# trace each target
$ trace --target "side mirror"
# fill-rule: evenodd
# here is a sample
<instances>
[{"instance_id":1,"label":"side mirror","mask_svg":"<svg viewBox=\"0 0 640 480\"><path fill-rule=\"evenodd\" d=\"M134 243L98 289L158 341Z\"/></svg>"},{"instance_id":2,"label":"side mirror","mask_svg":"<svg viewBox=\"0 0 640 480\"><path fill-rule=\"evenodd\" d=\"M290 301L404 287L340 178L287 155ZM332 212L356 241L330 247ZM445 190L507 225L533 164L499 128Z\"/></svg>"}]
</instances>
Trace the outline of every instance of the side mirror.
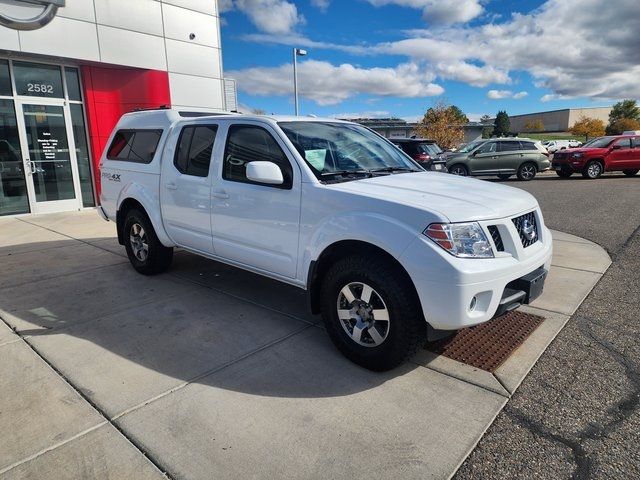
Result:
<instances>
[{"instance_id":1,"label":"side mirror","mask_svg":"<svg viewBox=\"0 0 640 480\"><path fill-rule=\"evenodd\" d=\"M617 150L622 148L623 147L619 144L614 145L612 146L612 150Z\"/></svg>"},{"instance_id":2,"label":"side mirror","mask_svg":"<svg viewBox=\"0 0 640 480\"><path fill-rule=\"evenodd\" d=\"M284 183L282 172L279 166L272 162L266 161L254 161L248 163L246 169L246 175L248 179L255 182L273 185L280 185Z\"/></svg>"}]
</instances>

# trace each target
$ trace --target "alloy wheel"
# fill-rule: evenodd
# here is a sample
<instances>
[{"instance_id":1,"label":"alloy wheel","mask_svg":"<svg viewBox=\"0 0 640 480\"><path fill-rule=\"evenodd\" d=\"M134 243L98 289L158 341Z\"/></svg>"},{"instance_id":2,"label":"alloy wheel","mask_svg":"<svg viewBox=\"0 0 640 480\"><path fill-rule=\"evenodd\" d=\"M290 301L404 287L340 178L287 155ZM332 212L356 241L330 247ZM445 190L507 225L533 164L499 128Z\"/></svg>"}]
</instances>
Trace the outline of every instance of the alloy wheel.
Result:
<instances>
[{"instance_id":1,"label":"alloy wheel","mask_svg":"<svg viewBox=\"0 0 640 480\"><path fill-rule=\"evenodd\" d=\"M601 173L601 167L600 163L597 162L593 162L588 166L587 170L588 176L591 178L597 178Z\"/></svg>"},{"instance_id":2,"label":"alloy wheel","mask_svg":"<svg viewBox=\"0 0 640 480\"><path fill-rule=\"evenodd\" d=\"M149 250L149 246L147 236L145 231L143 227L138 223L134 223L131 227L130 232L130 243L134 254L137 259L143 262L147 259Z\"/></svg>"},{"instance_id":3,"label":"alloy wheel","mask_svg":"<svg viewBox=\"0 0 640 480\"><path fill-rule=\"evenodd\" d=\"M351 340L359 345L367 347L377 347L385 341L389 334L390 322L389 312L381 295L370 286L362 282L351 282L343 287L338 294L337 305L337 311L340 324Z\"/></svg>"},{"instance_id":4,"label":"alloy wheel","mask_svg":"<svg viewBox=\"0 0 640 480\"><path fill-rule=\"evenodd\" d=\"M529 164L528 164L521 166L521 177L525 180L529 180L535 177L536 173L536 169L533 165Z\"/></svg>"}]
</instances>

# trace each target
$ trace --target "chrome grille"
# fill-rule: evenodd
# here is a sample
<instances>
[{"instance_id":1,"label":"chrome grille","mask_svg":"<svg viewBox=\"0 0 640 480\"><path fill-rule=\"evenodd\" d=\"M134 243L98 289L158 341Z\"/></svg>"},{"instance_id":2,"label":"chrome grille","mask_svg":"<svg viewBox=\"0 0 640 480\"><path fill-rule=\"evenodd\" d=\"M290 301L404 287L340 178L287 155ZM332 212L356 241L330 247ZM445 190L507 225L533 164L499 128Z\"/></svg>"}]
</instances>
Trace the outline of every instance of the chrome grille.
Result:
<instances>
[{"instance_id":1,"label":"chrome grille","mask_svg":"<svg viewBox=\"0 0 640 480\"><path fill-rule=\"evenodd\" d=\"M525 248L530 246L539 240L539 233L537 223L534 212L531 212L512 219L512 221L518 233L523 246Z\"/></svg>"},{"instance_id":2,"label":"chrome grille","mask_svg":"<svg viewBox=\"0 0 640 480\"><path fill-rule=\"evenodd\" d=\"M504 251L504 245L500 234L497 226L493 225L491 225L487 227L491 235L495 245L497 251Z\"/></svg>"}]
</instances>

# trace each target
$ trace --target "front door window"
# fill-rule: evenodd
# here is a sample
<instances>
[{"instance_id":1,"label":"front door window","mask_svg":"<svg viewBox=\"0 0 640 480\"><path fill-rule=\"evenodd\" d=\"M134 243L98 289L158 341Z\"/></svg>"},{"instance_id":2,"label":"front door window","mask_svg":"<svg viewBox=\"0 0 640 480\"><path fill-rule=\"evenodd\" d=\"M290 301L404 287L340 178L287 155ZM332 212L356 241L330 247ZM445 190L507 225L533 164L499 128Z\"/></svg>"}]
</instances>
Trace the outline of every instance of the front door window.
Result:
<instances>
[{"instance_id":1,"label":"front door window","mask_svg":"<svg viewBox=\"0 0 640 480\"><path fill-rule=\"evenodd\" d=\"M63 106L37 105L24 104L23 111L29 154L30 165L34 186L36 202L56 201L75 198L73 177L69 147L63 110Z\"/></svg>"}]
</instances>

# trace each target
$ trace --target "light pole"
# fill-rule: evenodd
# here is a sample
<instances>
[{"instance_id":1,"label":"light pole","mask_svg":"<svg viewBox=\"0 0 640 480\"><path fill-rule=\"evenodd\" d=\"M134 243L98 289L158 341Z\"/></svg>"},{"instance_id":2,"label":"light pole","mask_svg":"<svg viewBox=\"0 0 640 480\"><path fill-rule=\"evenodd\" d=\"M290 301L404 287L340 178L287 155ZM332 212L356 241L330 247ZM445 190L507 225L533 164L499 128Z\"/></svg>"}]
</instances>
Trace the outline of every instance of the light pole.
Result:
<instances>
[{"instance_id":1,"label":"light pole","mask_svg":"<svg viewBox=\"0 0 640 480\"><path fill-rule=\"evenodd\" d=\"M297 81L297 56L303 56L307 55L307 51L303 49L295 48L293 50L293 69L294 91L295 113L296 117L299 115L298 94Z\"/></svg>"}]
</instances>

